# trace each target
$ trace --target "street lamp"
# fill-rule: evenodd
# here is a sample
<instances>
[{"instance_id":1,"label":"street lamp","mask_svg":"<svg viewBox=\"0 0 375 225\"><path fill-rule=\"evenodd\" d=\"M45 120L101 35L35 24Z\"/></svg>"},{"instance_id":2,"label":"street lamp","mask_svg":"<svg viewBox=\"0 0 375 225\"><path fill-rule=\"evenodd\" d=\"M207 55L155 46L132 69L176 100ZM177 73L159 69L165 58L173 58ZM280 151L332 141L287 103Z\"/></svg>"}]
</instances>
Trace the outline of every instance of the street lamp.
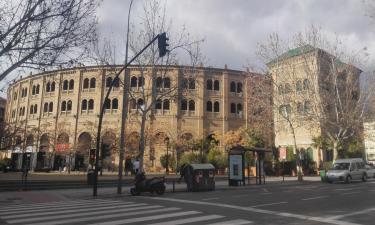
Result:
<instances>
[{"instance_id":1,"label":"street lamp","mask_svg":"<svg viewBox=\"0 0 375 225\"><path fill-rule=\"evenodd\" d=\"M170 141L168 137L165 138L165 142L167 149L166 147L167 152L166 155L166 173L169 174L169 154L168 156L169 152L169 145Z\"/></svg>"}]
</instances>

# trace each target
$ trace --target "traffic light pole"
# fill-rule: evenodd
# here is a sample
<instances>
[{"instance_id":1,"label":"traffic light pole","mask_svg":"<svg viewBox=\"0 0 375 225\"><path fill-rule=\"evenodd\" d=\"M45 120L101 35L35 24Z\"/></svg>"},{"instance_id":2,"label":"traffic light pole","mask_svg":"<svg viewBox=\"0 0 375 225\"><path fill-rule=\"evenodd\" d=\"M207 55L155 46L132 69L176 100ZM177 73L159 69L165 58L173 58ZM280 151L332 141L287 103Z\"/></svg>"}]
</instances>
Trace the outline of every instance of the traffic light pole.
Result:
<instances>
[{"instance_id":1,"label":"traffic light pole","mask_svg":"<svg viewBox=\"0 0 375 225\"><path fill-rule=\"evenodd\" d=\"M100 151L101 135L101 131L104 113L105 107L105 102L110 98L108 98L111 92L113 86L117 79L119 79L119 75L140 55L154 42L159 38L160 34L156 36L138 53L127 63L121 69L116 75L111 84L107 92L102 105L101 108L99 118L97 134L96 141L95 162L94 176L93 195L95 198L97 195L97 187L98 179L99 159Z\"/></svg>"}]
</instances>

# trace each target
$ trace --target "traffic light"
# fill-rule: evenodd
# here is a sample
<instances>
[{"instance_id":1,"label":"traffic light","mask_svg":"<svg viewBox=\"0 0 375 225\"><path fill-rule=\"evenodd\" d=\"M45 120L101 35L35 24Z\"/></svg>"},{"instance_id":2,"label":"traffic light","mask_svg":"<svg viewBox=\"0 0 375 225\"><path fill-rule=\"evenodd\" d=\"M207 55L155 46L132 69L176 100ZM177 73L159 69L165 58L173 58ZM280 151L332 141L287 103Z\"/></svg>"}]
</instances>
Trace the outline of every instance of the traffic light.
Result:
<instances>
[{"instance_id":1,"label":"traffic light","mask_svg":"<svg viewBox=\"0 0 375 225\"><path fill-rule=\"evenodd\" d=\"M105 158L110 156L110 145L108 144L102 143L102 158L105 159Z\"/></svg>"},{"instance_id":2,"label":"traffic light","mask_svg":"<svg viewBox=\"0 0 375 225\"><path fill-rule=\"evenodd\" d=\"M165 32L158 35L158 43L159 53L159 57L162 57L166 55L169 50L168 51L167 46L168 46L170 45L166 42L170 39L168 38L167 37Z\"/></svg>"}]
</instances>

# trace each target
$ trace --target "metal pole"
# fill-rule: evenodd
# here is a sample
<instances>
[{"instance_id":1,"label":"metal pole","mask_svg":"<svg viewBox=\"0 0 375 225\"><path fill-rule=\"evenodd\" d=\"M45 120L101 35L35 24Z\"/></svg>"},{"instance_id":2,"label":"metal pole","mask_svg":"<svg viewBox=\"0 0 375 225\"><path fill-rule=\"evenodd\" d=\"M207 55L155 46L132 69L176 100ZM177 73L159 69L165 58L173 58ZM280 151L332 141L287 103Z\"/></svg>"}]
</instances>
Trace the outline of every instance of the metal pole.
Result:
<instances>
[{"instance_id":1,"label":"metal pole","mask_svg":"<svg viewBox=\"0 0 375 225\"><path fill-rule=\"evenodd\" d=\"M125 70L124 73L124 85L123 89L122 110L121 124L120 141L120 145L119 164L118 179L117 194L121 194L122 192L122 181L123 165L125 150L125 126L127 114L127 96L126 98L127 92L128 83L127 80L127 70ZM129 8L127 26L127 36L125 54L125 65L127 64L128 56L128 45L129 37L130 17L131 9L133 1L134 0L131 0Z\"/></svg>"},{"instance_id":2,"label":"metal pole","mask_svg":"<svg viewBox=\"0 0 375 225\"><path fill-rule=\"evenodd\" d=\"M101 130L103 118L105 107L105 103L108 98L114 84L118 78L121 73L141 54L155 41L158 39L159 35L157 35L138 53L122 68L118 71L111 84L108 90L104 99L103 104L101 107L101 111L100 112L98 126L96 142L95 161L94 179L93 192L93 197L97 196L97 186L98 176L99 156L100 140L101 134Z\"/></svg>"}]
</instances>

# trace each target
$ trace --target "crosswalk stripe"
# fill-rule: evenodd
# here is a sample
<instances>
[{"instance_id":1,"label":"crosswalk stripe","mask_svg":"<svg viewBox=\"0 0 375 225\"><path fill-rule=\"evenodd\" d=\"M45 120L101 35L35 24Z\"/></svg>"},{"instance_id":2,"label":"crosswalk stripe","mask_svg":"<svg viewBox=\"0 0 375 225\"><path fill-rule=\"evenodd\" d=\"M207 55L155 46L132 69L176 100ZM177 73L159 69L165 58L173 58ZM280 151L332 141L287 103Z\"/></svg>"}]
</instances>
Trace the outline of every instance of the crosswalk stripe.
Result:
<instances>
[{"instance_id":1,"label":"crosswalk stripe","mask_svg":"<svg viewBox=\"0 0 375 225\"><path fill-rule=\"evenodd\" d=\"M173 217L190 215L197 214L201 213L202 212L194 211L188 211L184 212L181 212L173 213L158 215L142 217L127 219L120 220L114 221L110 221L101 223L91 224L94 225L114 225L127 224L132 223L141 222L159 219L169 218ZM164 224L166 223L161 223Z\"/></svg>"},{"instance_id":2,"label":"crosswalk stripe","mask_svg":"<svg viewBox=\"0 0 375 225\"><path fill-rule=\"evenodd\" d=\"M149 210L142 210L138 208L136 212L126 212L124 209L124 213L119 214L118 212L111 214L102 215L98 216L84 217L70 219L62 220L56 221L58 220L53 220L45 222L40 222L29 224L23 224L26 225L48 225L69 224L74 224L82 222L100 220L106 219L110 219L128 216L139 215L152 213L156 213L174 211L179 210L181 209L176 207L172 207L170 208L166 208ZM156 207L154 206L147 206L142 208L144 209L147 207ZM110 222L105 222L107 223L103 223L103 224L107 224Z\"/></svg>"},{"instance_id":3,"label":"crosswalk stripe","mask_svg":"<svg viewBox=\"0 0 375 225\"><path fill-rule=\"evenodd\" d=\"M46 204L32 204L24 205L20 207L11 207L4 209L0 210L0 212L14 211L18 210L19 211L23 211L31 209L36 209L41 208L39 209L46 208L56 207L67 206L83 205L94 204L110 204L116 202L122 202L120 201L96 201L90 200L92 201L85 201L69 202L71 201L65 202L57 202Z\"/></svg>"},{"instance_id":4,"label":"crosswalk stripe","mask_svg":"<svg viewBox=\"0 0 375 225\"><path fill-rule=\"evenodd\" d=\"M239 219L236 220L224 221L216 223L208 224L211 225L243 225L252 224L253 222L251 221Z\"/></svg>"},{"instance_id":5,"label":"crosswalk stripe","mask_svg":"<svg viewBox=\"0 0 375 225\"><path fill-rule=\"evenodd\" d=\"M32 222L50 220L55 220L68 218L90 216L100 214L117 213L131 211L146 209L151 208L162 207L158 205L154 205L156 206L145 206L129 208L124 208L112 210L104 210L91 212L83 213L73 213L60 215L44 216L36 217L32 218L28 218L9 220L6 222L10 223L21 223ZM65 220L61 220L62 223Z\"/></svg>"},{"instance_id":6,"label":"crosswalk stripe","mask_svg":"<svg viewBox=\"0 0 375 225\"><path fill-rule=\"evenodd\" d=\"M181 219L167 222L163 222L150 224L151 225L177 225L189 223L204 221L215 219L223 218L225 216L217 215L208 215L206 216L195 217L193 218Z\"/></svg>"},{"instance_id":7,"label":"crosswalk stripe","mask_svg":"<svg viewBox=\"0 0 375 225\"><path fill-rule=\"evenodd\" d=\"M67 213L77 213L81 212L98 211L96 210L119 208L119 207L124 208L134 207L139 206L144 206L148 204L140 203L138 204L117 204L109 206L102 206L90 208L84 208L74 209L75 207L64 210L57 209L57 211L44 211L39 210L37 211L38 213L28 211L28 213L21 213L23 214L17 213L17 215L16 215L18 219L26 217L29 217L42 216ZM1 219L7 219L11 218L15 216L14 214L10 215L5 215L7 216L0 215Z\"/></svg>"}]
</instances>

